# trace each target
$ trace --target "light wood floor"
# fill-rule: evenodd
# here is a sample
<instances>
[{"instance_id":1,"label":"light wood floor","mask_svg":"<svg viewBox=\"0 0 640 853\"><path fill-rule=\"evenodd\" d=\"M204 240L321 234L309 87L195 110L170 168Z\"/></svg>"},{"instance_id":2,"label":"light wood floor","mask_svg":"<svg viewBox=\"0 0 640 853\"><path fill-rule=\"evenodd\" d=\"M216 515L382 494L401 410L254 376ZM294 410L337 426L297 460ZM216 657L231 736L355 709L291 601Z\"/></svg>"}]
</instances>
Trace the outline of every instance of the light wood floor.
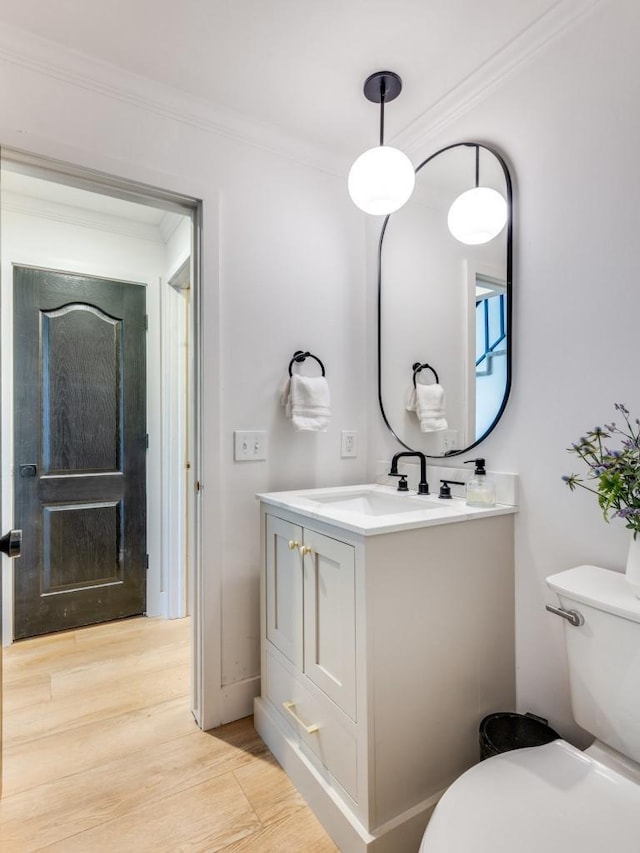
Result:
<instances>
[{"instance_id":1,"label":"light wood floor","mask_svg":"<svg viewBox=\"0 0 640 853\"><path fill-rule=\"evenodd\" d=\"M156 851L247 853L326 853L337 850L254 730L251 717L205 734L196 727L189 709L189 657L188 620L169 621L140 618L19 642L4 651L4 720L3 797L0 801L0 850L7 853L43 850L86 853Z\"/></svg>"}]
</instances>

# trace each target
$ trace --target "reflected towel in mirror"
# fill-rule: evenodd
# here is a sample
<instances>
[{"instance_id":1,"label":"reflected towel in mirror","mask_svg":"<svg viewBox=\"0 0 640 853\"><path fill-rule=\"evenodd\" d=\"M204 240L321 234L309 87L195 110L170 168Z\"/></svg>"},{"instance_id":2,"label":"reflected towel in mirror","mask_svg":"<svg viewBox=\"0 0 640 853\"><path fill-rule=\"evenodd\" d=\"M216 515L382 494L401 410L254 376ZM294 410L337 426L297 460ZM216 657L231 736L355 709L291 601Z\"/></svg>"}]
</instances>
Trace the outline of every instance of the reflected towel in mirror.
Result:
<instances>
[{"instance_id":1,"label":"reflected towel in mirror","mask_svg":"<svg viewBox=\"0 0 640 853\"><path fill-rule=\"evenodd\" d=\"M446 418L444 390L440 384L425 384L417 383L415 388L411 387L408 397L406 408L409 411L415 411L420 424L421 432L439 431L448 429L448 424Z\"/></svg>"},{"instance_id":2,"label":"reflected towel in mirror","mask_svg":"<svg viewBox=\"0 0 640 853\"><path fill-rule=\"evenodd\" d=\"M289 378L283 389L280 402L285 408L286 414L292 421L294 428L298 430L326 431L330 420L330 396L328 382L324 376L315 377L305 376L295 374Z\"/></svg>"}]
</instances>

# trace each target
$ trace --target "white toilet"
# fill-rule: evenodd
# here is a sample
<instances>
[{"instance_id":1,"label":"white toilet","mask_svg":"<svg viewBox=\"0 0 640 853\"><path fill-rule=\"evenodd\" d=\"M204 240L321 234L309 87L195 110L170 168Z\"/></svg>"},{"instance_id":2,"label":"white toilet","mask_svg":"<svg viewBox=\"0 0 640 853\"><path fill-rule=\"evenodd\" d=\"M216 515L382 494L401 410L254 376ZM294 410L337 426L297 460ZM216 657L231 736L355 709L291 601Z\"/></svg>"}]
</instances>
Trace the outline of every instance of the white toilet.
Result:
<instances>
[{"instance_id":1,"label":"white toilet","mask_svg":"<svg viewBox=\"0 0 640 853\"><path fill-rule=\"evenodd\" d=\"M576 610L585 621L576 627L565 621L565 640L567 646L573 714L577 723L597 738L584 753L561 739L542 746L508 752L485 760L462 775L440 799L423 838L419 853L616 853L640 853L640 603L621 574L592 566L582 566L548 577L548 586L557 593L562 610Z\"/></svg>"}]
</instances>

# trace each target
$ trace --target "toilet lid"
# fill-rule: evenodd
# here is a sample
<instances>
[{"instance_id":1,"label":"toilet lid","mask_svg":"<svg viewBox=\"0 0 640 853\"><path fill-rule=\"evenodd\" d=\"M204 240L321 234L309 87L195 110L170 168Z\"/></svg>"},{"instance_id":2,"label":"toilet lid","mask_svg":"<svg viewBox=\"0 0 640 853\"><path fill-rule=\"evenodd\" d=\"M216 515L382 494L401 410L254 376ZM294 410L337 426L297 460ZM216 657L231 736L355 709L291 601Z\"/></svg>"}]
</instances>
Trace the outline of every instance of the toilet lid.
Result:
<instances>
[{"instance_id":1,"label":"toilet lid","mask_svg":"<svg viewBox=\"0 0 640 853\"><path fill-rule=\"evenodd\" d=\"M441 799L428 826L419 853L563 853L574 851L581 853L637 853L640 849L640 786L562 740L558 740L542 746L508 752L491 758L470 769L451 786Z\"/></svg>"}]
</instances>

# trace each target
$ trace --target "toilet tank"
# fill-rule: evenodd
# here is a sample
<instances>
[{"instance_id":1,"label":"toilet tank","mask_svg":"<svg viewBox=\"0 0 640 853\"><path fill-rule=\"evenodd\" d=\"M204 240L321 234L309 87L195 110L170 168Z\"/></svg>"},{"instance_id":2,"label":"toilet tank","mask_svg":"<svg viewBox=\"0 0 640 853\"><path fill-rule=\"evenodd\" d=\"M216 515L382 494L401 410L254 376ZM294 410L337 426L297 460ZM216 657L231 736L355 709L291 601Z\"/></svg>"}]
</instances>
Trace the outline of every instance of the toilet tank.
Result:
<instances>
[{"instance_id":1,"label":"toilet tank","mask_svg":"<svg viewBox=\"0 0 640 853\"><path fill-rule=\"evenodd\" d=\"M640 599L635 597L623 574L589 565L584 565L547 577L547 584L558 596L561 607L578 611L584 618L584 624L576 628L564 620L564 633L568 657L573 715L577 723L601 741L640 764Z\"/></svg>"}]
</instances>

